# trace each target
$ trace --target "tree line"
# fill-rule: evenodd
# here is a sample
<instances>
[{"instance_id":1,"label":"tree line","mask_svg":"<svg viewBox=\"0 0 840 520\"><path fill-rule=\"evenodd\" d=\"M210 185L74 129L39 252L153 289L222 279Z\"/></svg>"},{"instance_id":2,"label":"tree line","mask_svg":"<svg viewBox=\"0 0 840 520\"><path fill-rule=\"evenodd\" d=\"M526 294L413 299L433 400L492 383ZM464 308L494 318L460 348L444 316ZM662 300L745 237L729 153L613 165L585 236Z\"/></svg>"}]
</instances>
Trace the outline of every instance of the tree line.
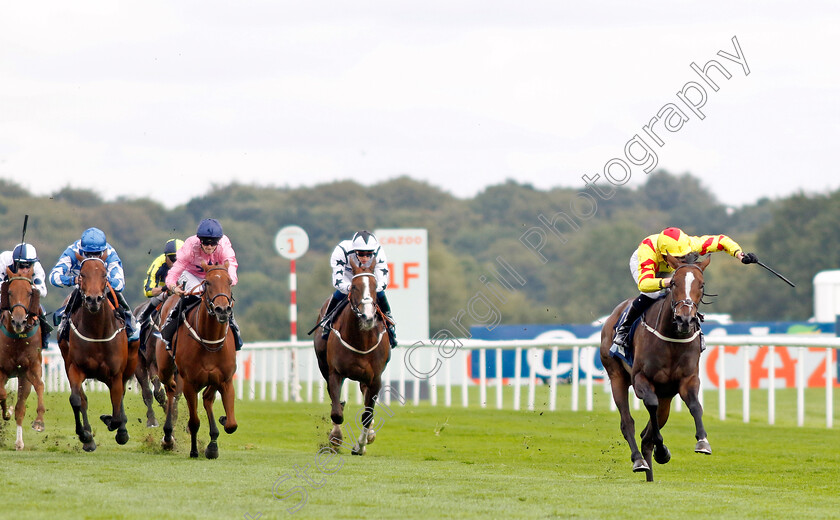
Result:
<instances>
[{"instance_id":1,"label":"tree line","mask_svg":"<svg viewBox=\"0 0 840 520\"><path fill-rule=\"evenodd\" d=\"M726 208L694 175L656 171L638 188L620 188L559 239L547 240L539 257L520 240L527 229L539 224L538 215L549 216L573 203L582 189L562 188L543 190L512 181L488 187L473 198L463 200L427 183L402 177L368 187L346 180L307 188L289 188L236 184L214 186L205 194L171 210L149 198L104 200L92 190L65 188L49 196L36 196L12 182L0 179L0 215L3 219L0 248L9 249L18 243L25 213L30 215L27 241L35 245L47 273L66 247L91 225L102 229L122 259L126 277L125 297L134 306L144 301L142 288L147 268L169 238L187 238L202 218L218 218L232 242L240 265L235 307L246 341L287 339L289 334L288 262L274 251L273 238L281 227L294 224L305 228L310 238L310 251L297 261L299 329L308 330L325 298L331 293L329 255L337 243L361 229L416 227L429 229L430 333L447 327L449 321L484 285L481 278L493 268L501 255L527 283L506 295L506 303L499 307L503 323L589 323L610 312L620 301L637 293L627 268L630 255L643 237L669 226L677 226L694 235L725 233L797 284L794 290L756 265L746 266L722 253L714 255L706 276L707 292L719 295L703 311L731 314L735 320L805 320L813 315L813 277L819 270L840 268L840 190L825 195L800 193L781 199L766 199L738 208ZM49 294L42 302L49 313L59 307L70 290L49 287Z\"/></svg>"}]
</instances>

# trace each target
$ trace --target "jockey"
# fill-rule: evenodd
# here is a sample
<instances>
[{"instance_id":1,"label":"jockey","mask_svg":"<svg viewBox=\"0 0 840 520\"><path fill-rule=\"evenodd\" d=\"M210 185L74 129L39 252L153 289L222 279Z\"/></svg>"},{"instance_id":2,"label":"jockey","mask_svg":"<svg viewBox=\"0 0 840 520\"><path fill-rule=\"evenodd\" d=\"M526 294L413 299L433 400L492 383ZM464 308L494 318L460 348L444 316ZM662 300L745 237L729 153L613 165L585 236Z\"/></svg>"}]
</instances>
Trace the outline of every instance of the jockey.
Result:
<instances>
[{"instance_id":1,"label":"jockey","mask_svg":"<svg viewBox=\"0 0 840 520\"><path fill-rule=\"evenodd\" d=\"M70 315L76 310L81 302L80 294L77 283L81 263L77 258L77 254L87 258L92 257L99 257L103 252L107 253L105 262L108 281L117 298L118 309L125 323L126 332L129 338L133 338L138 329L135 318L122 293L125 286L124 272L121 261L116 251L107 241L105 233L98 228L92 227L84 231L79 240L69 245L62 254L50 273L49 278L51 284L57 287L74 287L64 309L56 312L56 317L62 317L56 340L60 341L65 338L68 332L68 324Z\"/></svg>"},{"instance_id":2,"label":"jockey","mask_svg":"<svg viewBox=\"0 0 840 520\"><path fill-rule=\"evenodd\" d=\"M7 279L7 267L12 273L16 273L21 269L32 268L32 281L34 286L38 289L41 298L46 297L47 292L45 271L39 261L35 247L30 244L22 243L15 246L14 250L6 251L0 253L0 282L5 282ZM52 329L46 320L43 306L40 306L39 320L41 329L42 348L46 349L48 346L48 337Z\"/></svg>"},{"instance_id":3,"label":"jockey","mask_svg":"<svg viewBox=\"0 0 840 520\"><path fill-rule=\"evenodd\" d=\"M688 235L678 228L671 227L645 238L630 258L630 270L641 294L632 303L623 321L618 324L611 350L618 350L623 353L627 345L628 334L633 323L658 299L666 294L669 284L668 279L674 270L665 262L668 254L679 259L693 252L702 255L719 251L725 251L745 264L758 262L754 253L744 253L739 244L726 235L715 235L693 236Z\"/></svg>"},{"instance_id":4,"label":"jockey","mask_svg":"<svg viewBox=\"0 0 840 520\"><path fill-rule=\"evenodd\" d=\"M374 272L377 284L376 288L377 304L388 319L387 326L389 337L392 347L397 347L394 323L389 302L385 294L388 278L387 258L376 237L368 231L358 231L351 240L344 240L337 245L332 254L330 260L333 276L333 284L336 289L331 298L325 313L325 320L322 326L322 336L325 340L329 335L333 318L332 314L341 302L345 301L349 292L353 275L350 260L351 254L359 265L365 265L373 259L376 265Z\"/></svg>"},{"instance_id":5,"label":"jockey","mask_svg":"<svg viewBox=\"0 0 840 520\"><path fill-rule=\"evenodd\" d=\"M200 295L185 295L201 284L206 274L201 267L202 260L209 265L222 265L227 261L232 286L238 282L237 272L238 264L230 240L223 232L221 224L215 219L204 219L199 224L195 235L189 237L177 251L176 259L165 278L166 288L174 294L182 295L177 304L171 311L161 329L161 335L169 350L171 346L171 341L187 308L193 303L199 301ZM230 328L234 335L236 350L240 350L243 344L239 328L233 315L230 316Z\"/></svg>"},{"instance_id":6,"label":"jockey","mask_svg":"<svg viewBox=\"0 0 840 520\"><path fill-rule=\"evenodd\" d=\"M154 259L147 271L147 275L144 287L144 294L149 300L146 307L138 318L141 328L141 337L149 325L149 320L153 313L157 312L158 306L165 301L168 295L165 282L167 274L176 261L176 253L183 246L184 242L179 239L170 239L165 244L163 253Z\"/></svg>"}]
</instances>

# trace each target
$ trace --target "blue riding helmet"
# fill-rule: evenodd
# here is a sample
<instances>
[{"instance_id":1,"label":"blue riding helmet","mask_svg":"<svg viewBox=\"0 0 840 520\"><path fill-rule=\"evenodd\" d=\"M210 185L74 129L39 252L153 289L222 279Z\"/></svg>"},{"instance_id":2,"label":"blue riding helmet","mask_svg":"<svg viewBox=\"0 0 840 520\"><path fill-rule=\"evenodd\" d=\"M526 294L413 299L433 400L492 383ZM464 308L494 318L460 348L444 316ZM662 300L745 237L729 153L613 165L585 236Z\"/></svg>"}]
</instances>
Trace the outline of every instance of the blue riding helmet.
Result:
<instances>
[{"instance_id":1,"label":"blue riding helmet","mask_svg":"<svg viewBox=\"0 0 840 520\"><path fill-rule=\"evenodd\" d=\"M98 228L93 227L84 231L81 236L81 251L85 253L96 253L104 251L107 246L106 234Z\"/></svg>"},{"instance_id":2,"label":"blue riding helmet","mask_svg":"<svg viewBox=\"0 0 840 520\"><path fill-rule=\"evenodd\" d=\"M223 235L222 225L215 219L204 219L199 224L195 235L200 238L221 238Z\"/></svg>"},{"instance_id":3,"label":"blue riding helmet","mask_svg":"<svg viewBox=\"0 0 840 520\"><path fill-rule=\"evenodd\" d=\"M30 244L21 243L14 248L12 256L14 262L18 262L33 263L39 260L37 254L35 247Z\"/></svg>"}]
</instances>

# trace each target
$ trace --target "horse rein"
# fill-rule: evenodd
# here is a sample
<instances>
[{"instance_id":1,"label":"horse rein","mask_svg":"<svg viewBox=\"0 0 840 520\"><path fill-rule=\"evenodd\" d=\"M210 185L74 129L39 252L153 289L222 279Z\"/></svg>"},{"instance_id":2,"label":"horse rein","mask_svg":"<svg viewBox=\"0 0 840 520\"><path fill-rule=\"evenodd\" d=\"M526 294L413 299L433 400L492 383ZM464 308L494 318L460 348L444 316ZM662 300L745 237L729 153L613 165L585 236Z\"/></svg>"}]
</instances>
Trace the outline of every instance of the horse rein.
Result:
<instances>
[{"instance_id":1,"label":"horse rein","mask_svg":"<svg viewBox=\"0 0 840 520\"><path fill-rule=\"evenodd\" d=\"M219 352L224 346L224 342L227 337L229 323L226 322L224 331L220 339L216 340L209 340L202 338L190 324L186 316L183 321L191 336L208 352ZM201 298L205 305L207 311L211 316L215 316L212 306L217 298L222 297L226 297L232 305L235 300L232 295L224 293L219 293L211 298L205 298L206 290L206 279L189 292L188 295L201 295ZM214 266L207 270L205 274L215 270L221 270L228 271L224 266Z\"/></svg>"},{"instance_id":2,"label":"horse rein","mask_svg":"<svg viewBox=\"0 0 840 520\"><path fill-rule=\"evenodd\" d=\"M331 326L330 328L344 347L359 354L367 354L377 349L382 342L382 338L387 331L387 327L383 327L378 336L377 341L372 347L367 350L361 350L357 349L345 341L338 330ZM348 294L348 301L350 309L355 314L357 318L361 318L362 314L352 300ZM373 277L375 282L376 276L372 273L365 272L354 275L351 279L351 281L361 277ZM361 300L362 303L368 303L368 301L372 301L372 298L366 297ZM379 315L382 311L376 306L377 311L374 315Z\"/></svg>"},{"instance_id":3,"label":"horse rein","mask_svg":"<svg viewBox=\"0 0 840 520\"><path fill-rule=\"evenodd\" d=\"M32 303L33 291L37 289L31 278L26 277L22 276L14 276L7 279L6 281L9 282L16 280L24 280L30 282L29 307ZM27 319L30 319L37 316L37 314L32 312L32 310L27 306L25 306L21 303L16 303L11 305L8 309L2 309L7 310L11 313L16 307L22 307L26 311Z\"/></svg>"},{"instance_id":4,"label":"horse rein","mask_svg":"<svg viewBox=\"0 0 840 520\"><path fill-rule=\"evenodd\" d=\"M352 311L358 318L362 318L362 313L354 303L348 296L349 303ZM354 275L351 279L351 281L361 277L371 277L376 279L375 274L365 272ZM359 302L363 304L373 300L371 299L373 298L368 297L362 298L361 302Z\"/></svg>"}]
</instances>

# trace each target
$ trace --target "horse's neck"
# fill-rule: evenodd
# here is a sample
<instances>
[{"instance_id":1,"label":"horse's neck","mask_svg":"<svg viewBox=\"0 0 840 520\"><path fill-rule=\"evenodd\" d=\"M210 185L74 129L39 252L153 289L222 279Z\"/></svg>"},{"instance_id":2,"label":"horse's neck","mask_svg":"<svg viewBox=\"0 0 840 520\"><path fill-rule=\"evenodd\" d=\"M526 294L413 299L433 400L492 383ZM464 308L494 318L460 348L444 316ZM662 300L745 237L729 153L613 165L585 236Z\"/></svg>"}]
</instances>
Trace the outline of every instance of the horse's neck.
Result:
<instances>
[{"instance_id":1,"label":"horse's neck","mask_svg":"<svg viewBox=\"0 0 840 520\"><path fill-rule=\"evenodd\" d=\"M193 309L194 322L196 331L203 337L207 339L214 339L221 336L225 329L228 323L221 323L207 311L206 304L203 297L198 304ZM190 319L188 315L186 319Z\"/></svg>"},{"instance_id":2,"label":"horse's neck","mask_svg":"<svg viewBox=\"0 0 840 520\"><path fill-rule=\"evenodd\" d=\"M79 330L94 337L102 337L115 331L118 327L116 318L106 300L100 307L97 312L90 311L83 303L77 312L80 317L76 325Z\"/></svg>"}]
</instances>

